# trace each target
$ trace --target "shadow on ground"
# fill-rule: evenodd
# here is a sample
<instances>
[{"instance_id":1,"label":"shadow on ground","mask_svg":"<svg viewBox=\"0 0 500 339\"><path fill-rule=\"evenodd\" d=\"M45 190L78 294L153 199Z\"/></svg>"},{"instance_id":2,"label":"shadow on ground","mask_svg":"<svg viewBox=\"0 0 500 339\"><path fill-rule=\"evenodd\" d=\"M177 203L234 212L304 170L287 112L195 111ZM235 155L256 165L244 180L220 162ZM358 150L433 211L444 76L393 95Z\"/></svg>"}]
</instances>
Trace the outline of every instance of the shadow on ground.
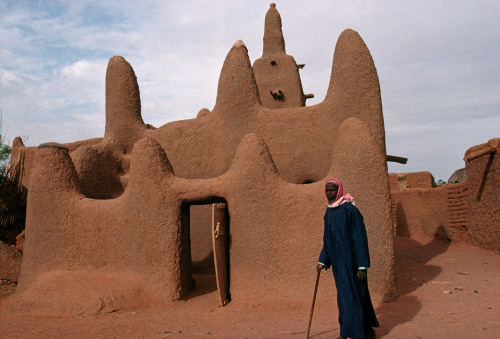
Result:
<instances>
[{"instance_id":1,"label":"shadow on ground","mask_svg":"<svg viewBox=\"0 0 500 339\"><path fill-rule=\"evenodd\" d=\"M442 272L442 268L437 266L428 264L431 259L445 252L449 248L449 243L435 239L427 243L422 243L409 237L401 236L394 237L395 251L395 272L396 280L399 292L399 297L395 302L383 304L376 309L377 316L381 326L377 331L377 338L381 338L389 334L392 329L397 326L410 321L419 314L422 306L421 302L415 296L409 295L418 288L429 282Z\"/></svg>"}]
</instances>

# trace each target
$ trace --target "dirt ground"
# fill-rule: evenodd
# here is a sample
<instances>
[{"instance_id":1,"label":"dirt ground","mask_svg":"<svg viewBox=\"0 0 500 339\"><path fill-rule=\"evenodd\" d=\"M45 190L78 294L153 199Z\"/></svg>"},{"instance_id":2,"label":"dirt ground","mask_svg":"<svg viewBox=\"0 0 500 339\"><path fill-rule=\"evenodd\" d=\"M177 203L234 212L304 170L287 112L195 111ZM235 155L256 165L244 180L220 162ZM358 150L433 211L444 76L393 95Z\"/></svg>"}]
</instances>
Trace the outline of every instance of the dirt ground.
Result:
<instances>
[{"instance_id":1,"label":"dirt ground","mask_svg":"<svg viewBox=\"0 0 500 339\"><path fill-rule=\"evenodd\" d=\"M396 237L396 252L397 258L396 273L401 294L396 302L381 305L376 311L381 327L375 330L378 338L500 338L500 255L465 244L446 243L424 238ZM210 276L196 276L197 282L207 288L193 292L188 301L180 301L164 307L150 306L141 309L94 316L81 315L69 316L0 313L0 338L229 338L305 338L311 302L265 302L257 303L231 302L225 308L218 307L214 285L210 283ZM317 302L311 330L311 338L336 338L339 333L335 303ZM14 290L14 286L5 281L0 288L0 302ZM315 276L311 276L311 290L303 292L312 296Z\"/></svg>"}]
</instances>

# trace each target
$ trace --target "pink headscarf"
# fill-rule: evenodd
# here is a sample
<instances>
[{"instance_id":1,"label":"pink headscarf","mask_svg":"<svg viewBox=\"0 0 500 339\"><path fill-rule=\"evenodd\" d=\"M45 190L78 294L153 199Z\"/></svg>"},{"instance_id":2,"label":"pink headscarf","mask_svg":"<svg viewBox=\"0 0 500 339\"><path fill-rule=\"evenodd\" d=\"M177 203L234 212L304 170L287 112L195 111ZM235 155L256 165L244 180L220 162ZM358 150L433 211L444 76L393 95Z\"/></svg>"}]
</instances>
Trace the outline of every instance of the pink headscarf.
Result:
<instances>
[{"instance_id":1,"label":"pink headscarf","mask_svg":"<svg viewBox=\"0 0 500 339\"><path fill-rule=\"evenodd\" d=\"M324 192L326 201L329 208L335 208L347 202L354 204L354 200L352 196L349 193L343 194L343 186L339 179L333 178L331 178L325 182L324 188ZM328 204L328 199L326 195L326 185L329 183L333 183L338 186L338 191L335 200L333 204Z\"/></svg>"}]
</instances>

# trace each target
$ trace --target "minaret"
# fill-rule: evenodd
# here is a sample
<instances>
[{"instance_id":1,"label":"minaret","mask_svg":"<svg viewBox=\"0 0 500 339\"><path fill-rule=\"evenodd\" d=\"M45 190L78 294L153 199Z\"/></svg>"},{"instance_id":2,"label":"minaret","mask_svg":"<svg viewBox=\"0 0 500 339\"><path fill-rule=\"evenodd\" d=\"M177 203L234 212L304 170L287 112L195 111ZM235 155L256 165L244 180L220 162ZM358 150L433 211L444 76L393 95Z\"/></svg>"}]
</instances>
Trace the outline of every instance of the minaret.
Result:
<instances>
[{"instance_id":1,"label":"minaret","mask_svg":"<svg viewBox=\"0 0 500 339\"><path fill-rule=\"evenodd\" d=\"M282 23L280 15L276 8L275 4L271 2L270 8L267 13L265 19L265 28L263 42L263 56L266 56L276 54L286 54L285 49L285 44L282 32Z\"/></svg>"},{"instance_id":2,"label":"minaret","mask_svg":"<svg viewBox=\"0 0 500 339\"><path fill-rule=\"evenodd\" d=\"M253 65L254 73L259 91L262 106L275 109L280 108L305 106L305 99L313 95L304 95L298 69L303 67L303 65L298 66L293 57L286 54L284 40L281 27L282 27L281 18L275 4L272 2L265 18L265 28L263 42L263 52L262 57L256 60Z\"/></svg>"}]
</instances>

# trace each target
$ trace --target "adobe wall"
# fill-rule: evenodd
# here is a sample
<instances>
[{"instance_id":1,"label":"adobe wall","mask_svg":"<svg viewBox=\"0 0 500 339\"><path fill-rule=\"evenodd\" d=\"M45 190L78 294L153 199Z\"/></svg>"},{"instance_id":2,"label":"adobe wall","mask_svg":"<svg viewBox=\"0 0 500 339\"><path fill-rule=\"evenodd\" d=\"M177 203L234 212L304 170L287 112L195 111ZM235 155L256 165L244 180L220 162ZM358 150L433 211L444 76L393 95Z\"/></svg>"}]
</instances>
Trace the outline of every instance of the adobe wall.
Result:
<instances>
[{"instance_id":1,"label":"adobe wall","mask_svg":"<svg viewBox=\"0 0 500 339\"><path fill-rule=\"evenodd\" d=\"M465 154L467 180L461 183L442 185L435 187L429 185L434 181L429 172L407 173L391 173L390 178L392 197L392 207L395 224L395 233L399 235L421 235L434 236L443 240L463 241L473 243L483 248L499 251L500 247L500 236L497 231L500 226L500 188L498 183L500 178L498 152L499 138L491 140L487 143L471 147Z\"/></svg>"},{"instance_id":2,"label":"adobe wall","mask_svg":"<svg viewBox=\"0 0 500 339\"><path fill-rule=\"evenodd\" d=\"M474 243L484 248L500 251L500 159L499 155L500 147L500 138L490 139L487 143L471 147L465 154L466 167L469 192L467 199L469 206L468 229Z\"/></svg>"},{"instance_id":3,"label":"adobe wall","mask_svg":"<svg viewBox=\"0 0 500 339\"><path fill-rule=\"evenodd\" d=\"M441 185L437 187L425 189L419 188L410 188L403 190L393 191L392 195L393 203L393 209L395 224L395 233L398 235L408 236L415 235L424 235L444 240L462 241L467 240L467 230L466 226L467 216L467 207L466 194L467 188L465 184L454 184L452 185Z\"/></svg>"},{"instance_id":4,"label":"adobe wall","mask_svg":"<svg viewBox=\"0 0 500 339\"><path fill-rule=\"evenodd\" d=\"M21 159L22 167L21 169L22 173L22 182L25 187L28 188L30 179L31 171L36 150L36 147L26 147L23 142L22 138L18 136L14 140L12 146L11 159L10 157L11 164L16 165ZM67 143L63 145L71 152L77 149L81 146L91 146L100 143L102 140L102 138L95 138L91 139Z\"/></svg>"},{"instance_id":5,"label":"adobe wall","mask_svg":"<svg viewBox=\"0 0 500 339\"><path fill-rule=\"evenodd\" d=\"M215 106L211 111L203 108L196 119L172 122L155 129L144 123L140 113L140 97L136 76L130 64L121 57L113 57L109 62L106 77L106 127L103 139L71 150L51 147L33 149L34 157L29 184L25 252L18 289L7 305L13 310L43 309L96 313L134 306L141 302L166 301L186 297L190 291L191 261L189 230L183 229L182 205L218 198L227 201L230 217L231 242L230 253L230 288L233 302L266 298L310 299L310 293L303 293L310 288L322 243L324 205L323 182L330 177L341 178L346 191L353 195L366 223L371 257L370 288L375 304L395 297L393 234L389 182L387 172L384 129L378 77L369 51L357 33L347 29L340 36L335 49L330 86L325 101L315 106L272 109L263 106L258 85L244 44L239 41L231 48L222 67ZM334 293L332 275L323 274L324 286L328 286L321 298L332 298ZM83 284L77 293L69 287Z\"/></svg>"},{"instance_id":6,"label":"adobe wall","mask_svg":"<svg viewBox=\"0 0 500 339\"><path fill-rule=\"evenodd\" d=\"M391 191L395 191L410 188L415 188L428 189L436 186L434 183L434 178L431 173L426 171L420 172L393 173L389 173L389 179L390 183Z\"/></svg>"},{"instance_id":7,"label":"adobe wall","mask_svg":"<svg viewBox=\"0 0 500 339\"><path fill-rule=\"evenodd\" d=\"M36 164L30 189L25 251L18 291L10 307L16 311L63 309L72 312L98 313L158 300L170 300L185 296L189 292L188 249L177 246L189 243L181 238L185 232L179 219L181 201L199 201L211 196L224 197L228 203L231 219L231 292L233 300L253 300L261 298L309 298L302 292L311 282L322 239L321 217L324 212L323 182L307 185L290 184L280 178L265 143L254 134L248 134L243 140L237 151L230 170L220 177L206 180L178 178L172 175L167 159L158 143L147 138L137 142L132 153L130 179L123 196L108 200L94 200L83 197L79 189L77 175L67 151L63 149L44 148L37 151ZM369 177L376 196L361 197L359 188L349 183L349 169L336 168L336 172L347 178L346 189L359 197L357 203L365 218L372 254L374 298L388 297L379 294L381 289L386 287L376 280L376 274L384 270L386 257L378 255L386 246L367 207L371 199L382 201L387 198L376 179L381 173L370 174L374 168L364 161L351 160L352 164ZM362 126L354 120L344 125L339 137L347 146ZM324 299L333 297L332 276L324 275L325 285ZM355 150L375 150L369 139L367 144L361 143ZM107 301L103 308L99 309L100 299ZM72 286L78 286L79 290L75 297ZM333 175L333 170L325 178Z\"/></svg>"}]
</instances>

